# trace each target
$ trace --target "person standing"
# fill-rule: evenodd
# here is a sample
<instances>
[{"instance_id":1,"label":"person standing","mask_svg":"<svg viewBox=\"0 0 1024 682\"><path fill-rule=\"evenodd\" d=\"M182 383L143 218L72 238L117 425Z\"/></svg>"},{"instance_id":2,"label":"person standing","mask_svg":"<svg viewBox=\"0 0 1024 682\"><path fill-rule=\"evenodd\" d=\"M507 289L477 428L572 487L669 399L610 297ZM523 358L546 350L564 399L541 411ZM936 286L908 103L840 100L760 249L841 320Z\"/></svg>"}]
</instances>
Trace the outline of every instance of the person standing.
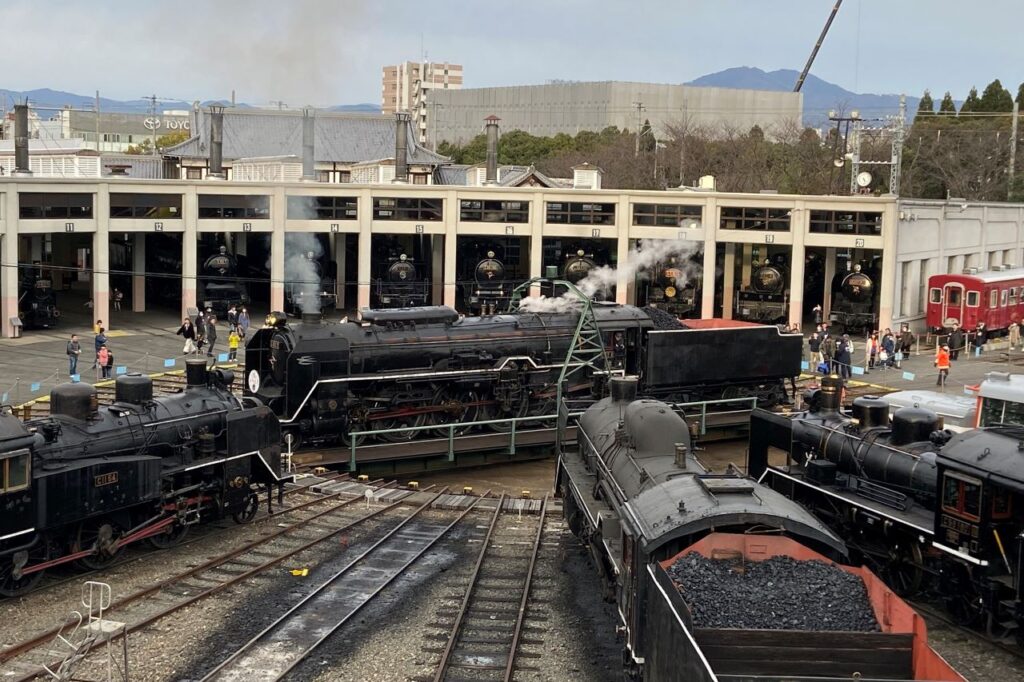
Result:
<instances>
[{"instance_id":1,"label":"person standing","mask_svg":"<svg viewBox=\"0 0 1024 682\"><path fill-rule=\"evenodd\" d=\"M851 374L851 370L852 356L854 351L852 342L848 335L844 334L842 338L837 344L835 363L838 367L838 373L844 379L850 378Z\"/></svg>"},{"instance_id":2,"label":"person standing","mask_svg":"<svg viewBox=\"0 0 1024 682\"><path fill-rule=\"evenodd\" d=\"M176 334L183 337L184 341L183 354L192 354L197 352L196 341L196 330L190 319L186 317Z\"/></svg>"},{"instance_id":3,"label":"person standing","mask_svg":"<svg viewBox=\"0 0 1024 682\"><path fill-rule=\"evenodd\" d=\"M822 343L817 332L813 332L807 343L810 354L810 362L815 370L822 361L820 351L821 343Z\"/></svg>"},{"instance_id":4,"label":"person standing","mask_svg":"<svg viewBox=\"0 0 1024 682\"><path fill-rule=\"evenodd\" d=\"M227 312L227 320L229 329L233 329L237 325L238 317L238 312L236 307L233 303L229 308Z\"/></svg>"},{"instance_id":5,"label":"person standing","mask_svg":"<svg viewBox=\"0 0 1024 682\"><path fill-rule=\"evenodd\" d=\"M944 344L937 350L934 364L938 371L937 386L945 387L949 375L951 355L949 344Z\"/></svg>"},{"instance_id":6,"label":"person standing","mask_svg":"<svg viewBox=\"0 0 1024 682\"><path fill-rule=\"evenodd\" d=\"M207 357L213 357L214 348L217 338L216 317L212 315L207 315L206 320L206 329L205 338L207 345Z\"/></svg>"},{"instance_id":7,"label":"person standing","mask_svg":"<svg viewBox=\"0 0 1024 682\"><path fill-rule=\"evenodd\" d=\"M883 369L887 369L895 365L896 359L897 346L896 339L891 330L887 329L882 339L880 357Z\"/></svg>"},{"instance_id":8,"label":"person standing","mask_svg":"<svg viewBox=\"0 0 1024 682\"><path fill-rule=\"evenodd\" d=\"M67 346L67 352L69 364L69 376L73 376L77 374L77 367L78 359L81 353L81 349L77 334L72 334Z\"/></svg>"},{"instance_id":9,"label":"person standing","mask_svg":"<svg viewBox=\"0 0 1024 682\"><path fill-rule=\"evenodd\" d=\"M822 340L820 347L820 351L822 356L822 363L826 365L826 373L836 373L837 369L835 365L837 346L835 339L832 335L826 334Z\"/></svg>"},{"instance_id":10,"label":"person standing","mask_svg":"<svg viewBox=\"0 0 1024 682\"><path fill-rule=\"evenodd\" d=\"M114 355L108 348L106 362L104 366L104 378L111 378L113 375Z\"/></svg>"},{"instance_id":11,"label":"person standing","mask_svg":"<svg viewBox=\"0 0 1024 682\"><path fill-rule=\"evenodd\" d=\"M983 351L987 340L987 331L985 323L979 322L976 328L973 341L976 355L980 355Z\"/></svg>"},{"instance_id":12,"label":"person standing","mask_svg":"<svg viewBox=\"0 0 1024 682\"><path fill-rule=\"evenodd\" d=\"M121 311L121 304L123 300L123 294L119 288L114 288L111 295L111 299L114 305L114 311Z\"/></svg>"},{"instance_id":13,"label":"person standing","mask_svg":"<svg viewBox=\"0 0 1024 682\"><path fill-rule=\"evenodd\" d=\"M866 371L874 369L879 349L879 342L877 331L867 335L865 346L865 359L867 367Z\"/></svg>"},{"instance_id":14,"label":"person standing","mask_svg":"<svg viewBox=\"0 0 1024 682\"><path fill-rule=\"evenodd\" d=\"M954 324L947 340L947 344L950 358L953 361L957 361L959 356L960 351L964 348L965 341L965 337L963 332L960 328L958 324Z\"/></svg>"},{"instance_id":15,"label":"person standing","mask_svg":"<svg viewBox=\"0 0 1024 682\"><path fill-rule=\"evenodd\" d=\"M100 326L97 333L94 338L95 351L93 369L97 367L96 357L98 356L100 350L107 342L107 337L105 334L105 329L101 326ZM98 325L102 323L102 321L98 321Z\"/></svg>"},{"instance_id":16,"label":"person standing","mask_svg":"<svg viewBox=\"0 0 1024 682\"><path fill-rule=\"evenodd\" d=\"M819 326L822 322L823 310L821 304L816 304L813 309L814 323Z\"/></svg>"},{"instance_id":17,"label":"person standing","mask_svg":"<svg viewBox=\"0 0 1024 682\"><path fill-rule=\"evenodd\" d=\"M242 341L247 337L247 333L250 326L250 318L246 308L243 306L238 316L237 323Z\"/></svg>"},{"instance_id":18,"label":"person standing","mask_svg":"<svg viewBox=\"0 0 1024 682\"><path fill-rule=\"evenodd\" d=\"M232 327L229 334L228 339L229 355L228 357L229 361L234 361L237 359L237 355L240 339L240 335L237 327Z\"/></svg>"},{"instance_id":19,"label":"person standing","mask_svg":"<svg viewBox=\"0 0 1024 682\"><path fill-rule=\"evenodd\" d=\"M1021 346L1021 339L1020 326L1015 320L1009 326L1008 333L1009 350L1019 349Z\"/></svg>"},{"instance_id":20,"label":"person standing","mask_svg":"<svg viewBox=\"0 0 1024 682\"><path fill-rule=\"evenodd\" d=\"M107 365L109 354L106 344L104 343L97 352L97 378L102 379L107 377Z\"/></svg>"}]
</instances>

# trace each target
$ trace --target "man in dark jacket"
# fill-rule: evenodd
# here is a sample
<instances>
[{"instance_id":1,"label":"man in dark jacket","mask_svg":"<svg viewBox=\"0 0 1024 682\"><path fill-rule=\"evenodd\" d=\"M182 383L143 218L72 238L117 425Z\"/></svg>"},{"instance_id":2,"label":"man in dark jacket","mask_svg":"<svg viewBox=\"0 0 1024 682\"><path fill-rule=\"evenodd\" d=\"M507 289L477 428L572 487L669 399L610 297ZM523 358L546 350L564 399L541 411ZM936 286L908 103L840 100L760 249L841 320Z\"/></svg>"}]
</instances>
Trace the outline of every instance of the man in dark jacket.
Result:
<instances>
[{"instance_id":1,"label":"man in dark jacket","mask_svg":"<svg viewBox=\"0 0 1024 682\"><path fill-rule=\"evenodd\" d=\"M981 354L987 341L987 329L984 322L980 322L977 326L974 335L974 345L976 350L976 354Z\"/></svg>"},{"instance_id":2,"label":"man in dark jacket","mask_svg":"<svg viewBox=\"0 0 1024 682\"><path fill-rule=\"evenodd\" d=\"M950 355L950 359L954 361L958 360L959 352L965 348L965 337L963 332L960 328L958 324L954 324L948 339L948 343Z\"/></svg>"},{"instance_id":3,"label":"man in dark jacket","mask_svg":"<svg viewBox=\"0 0 1024 682\"><path fill-rule=\"evenodd\" d=\"M69 362L69 376L73 376L77 374L77 365L78 359L81 353L80 343L76 334L72 334L70 340L68 341L66 350Z\"/></svg>"},{"instance_id":4,"label":"man in dark jacket","mask_svg":"<svg viewBox=\"0 0 1024 682\"><path fill-rule=\"evenodd\" d=\"M207 356L212 358L214 354L213 350L217 339L216 317L212 315L206 315L206 328L205 339L207 346Z\"/></svg>"},{"instance_id":5,"label":"man in dark jacket","mask_svg":"<svg viewBox=\"0 0 1024 682\"><path fill-rule=\"evenodd\" d=\"M852 362L851 341L848 335L843 335L842 339L837 343L835 361L838 366L837 371L842 378L847 379L851 377L851 364Z\"/></svg>"}]
</instances>

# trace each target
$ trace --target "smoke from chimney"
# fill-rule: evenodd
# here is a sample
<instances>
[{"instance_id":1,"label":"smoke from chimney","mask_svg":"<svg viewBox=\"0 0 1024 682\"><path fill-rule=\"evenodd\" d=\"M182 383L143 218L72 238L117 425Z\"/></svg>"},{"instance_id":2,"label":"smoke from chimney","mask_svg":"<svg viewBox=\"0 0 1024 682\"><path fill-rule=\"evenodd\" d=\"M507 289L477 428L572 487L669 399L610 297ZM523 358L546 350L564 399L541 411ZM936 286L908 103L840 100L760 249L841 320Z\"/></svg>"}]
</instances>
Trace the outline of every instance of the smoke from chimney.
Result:
<instances>
[{"instance_id":1,"label":"smoke from chimney","mask_svg":"<svg viewBox=\"0 0 1024 682\"><path fill-rule=\"evenodd\" d=\"M15 104L14 110L15 118L15 135L14 139L15 157L15 164L14 175L19 176L26 176L32 174L29 164L29 141L28 118L28 104Z\"/></svg>"},{"instance_id":2,"label":"smoke from chimney","mask_svg":"<svg viewBox=\"0 0 1024 682\"><path fill-rule=\"evenodd\" d=\"M407 139L408 131L408 125L411 117L408 113L398 112L395 116L396 121L395 166L395 175L394 182L399 183L408 183Z\"/></svg>"},{"instance_id":3,"label":"smoke from chimney","mask_svg":"<svg viewBox=\"0 0 1024 682\"><path fill-rule=\"evenodd\" d=\"M486 124L486 172L485 185L497 185L498 146L498 123L500 120L497 116L492 115L485 118Z\"/></svg>"},{"instance_id":4,"label":"smoke from chimney","mask_svg":"<svg viewBox=\"0 0 1024 682\"><path fill-rule=\"evenodd\" d=\"M210 165L208 177L212 179L225 179L225 174L223 168L223 123L224 107L219 105L212 105L210 108L211 119L210 124L210 154L209 161Z\"/></svg>"},{"instance_id":5,"label":"smoke from chimney","mask_svg":"<svg viewBox=\"0 0 1024 682\"><path fill-rule=\"evenodd\" d=\"M311 108L305 108L303 112L302 145L302 180L311 181L315 180L315 110Z\"/></svg>"}]
</instances>

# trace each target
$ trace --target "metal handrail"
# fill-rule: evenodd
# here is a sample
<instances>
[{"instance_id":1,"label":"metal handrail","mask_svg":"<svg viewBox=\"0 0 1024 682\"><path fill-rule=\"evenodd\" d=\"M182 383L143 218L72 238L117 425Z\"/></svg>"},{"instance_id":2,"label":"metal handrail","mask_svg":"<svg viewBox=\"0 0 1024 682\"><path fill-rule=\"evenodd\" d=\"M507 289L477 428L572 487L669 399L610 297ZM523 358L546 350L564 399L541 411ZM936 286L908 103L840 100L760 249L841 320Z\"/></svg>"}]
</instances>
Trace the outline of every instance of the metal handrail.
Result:
<instances>
[{"instance_id":1,"label":"metal handrail","mask_svg":"<svg viewBox=\"0 0 1024 682\"><path fill-rule=\"evenodd\" d=\"M686 416L686 408L691 407L700 407L699 418L700 428L699 432L702 437L707 434L707 426L708 406L739 403L750 403L748 409L752 410L757 407L757 400L756 396L746 396L748 397L729 398L681 403L672 403L671 407Z\"/></svg>"}]
</instances>

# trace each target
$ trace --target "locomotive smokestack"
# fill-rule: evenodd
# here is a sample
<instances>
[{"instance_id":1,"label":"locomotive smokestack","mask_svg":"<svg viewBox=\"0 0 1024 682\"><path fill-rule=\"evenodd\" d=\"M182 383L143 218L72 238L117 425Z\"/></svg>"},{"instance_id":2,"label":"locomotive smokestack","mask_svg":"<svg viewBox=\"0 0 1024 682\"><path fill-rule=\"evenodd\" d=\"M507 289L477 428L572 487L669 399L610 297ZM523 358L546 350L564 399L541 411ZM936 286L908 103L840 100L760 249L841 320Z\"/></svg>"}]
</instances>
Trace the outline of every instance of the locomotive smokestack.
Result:
<instances>
[{"instance_id":1,"label":"locomotive smokestack","mask_svg":"<svg viewBox=\"0 0 1024 682\"><path fill-rule=\"evenodd\" d=\"M190 358L186 360L186 384L187 388L204 387L208 384L208 373L206 360L198 358Z\"/></svg>"},{"instance_id":2,"label":"locomotive smokestack","mask_svg":"<svg viewBox=\"0 0 1024 682\"><path fill-rule=\"evenodd\" d=\"M301 319L302 323L307 324L319 324L322 320L321 314L318 312L303 312L301 315Z\"/></svg>"},{"instance_id":3,"label":"locomotive smokestack","mask_svg":"<svg viewBox=\"0 0 1024 682\"><path fill-rule=\"evenodd\" d=\"M211 118L210 123L210 145L209 168L208 178L212 179L224 179L225 175L223 169L223 121L224 107L220 105L211 105L209 109Z\"/></svg>"},{"instance_id":4,"label":"locomotive smokestack","mask_svg":"<svg viewBox=\"0 0 1024 682\"><path fill-rule=\"evenodd\" d=\"M497 176L498 154L498 123L500 120L497 116L493 114L485 118L486 124L486 174L485 185L496 185L498 180Z\"/></svg>"},{"instance_id":5,"label":"locomotive smokestack","mask_svg":"<svg viewBox=\"0 0 1024 682\"><path fill-rule=\"evenodd\" d=\"M306 107L303 111L302 144L302 179L306 181L311 181L315 180L315 109Z\"/></svg>"},{"instance_id":6,"label":"locomotive smokestack","mask_svg":"<svg viewBox=\"0 0 1024 682\"><path fill-rule=\"evenodd\" d=\"M615 377L610 380L610 395L613 402L631 402L635 400L637 395L638 377L634 376L629 376L625 377Z\"/></svg>"},{"instance_id":7,"label":"locomotive smokestack","mask_svg":"<svg viewBox=\"0 0 1024 682\"><path fill-rule=\"evenodd\" d=\"M395 114L395 172L394 183L408 183L408 178L407 139L409 122L411 118L410 114L403 112L399 112Z\"/></svg>"},{"instance_id":8,"label":"locomotive smokestack","mask_svg":"<svg viewBox=\"0 0 1024 682\"><path fill-rule=\"evenodd\" d=\"M687 469L687 458L689 451L689 446L685 443L674 443L674 463L676 467L683 469Z\"/></svg>"},{"instance_id":9,"label":"locomotive smokestack","mask_svg":"<svg viewBox=\"0 0 1024 682\"><path fill-rule=\"evenodd\" d=\"M29 143L28 104L16 104L14 108L15 137L14 139L15 161L14 176L28 176L32 175L29 164Z\"/></svg>"}]
</instances>

